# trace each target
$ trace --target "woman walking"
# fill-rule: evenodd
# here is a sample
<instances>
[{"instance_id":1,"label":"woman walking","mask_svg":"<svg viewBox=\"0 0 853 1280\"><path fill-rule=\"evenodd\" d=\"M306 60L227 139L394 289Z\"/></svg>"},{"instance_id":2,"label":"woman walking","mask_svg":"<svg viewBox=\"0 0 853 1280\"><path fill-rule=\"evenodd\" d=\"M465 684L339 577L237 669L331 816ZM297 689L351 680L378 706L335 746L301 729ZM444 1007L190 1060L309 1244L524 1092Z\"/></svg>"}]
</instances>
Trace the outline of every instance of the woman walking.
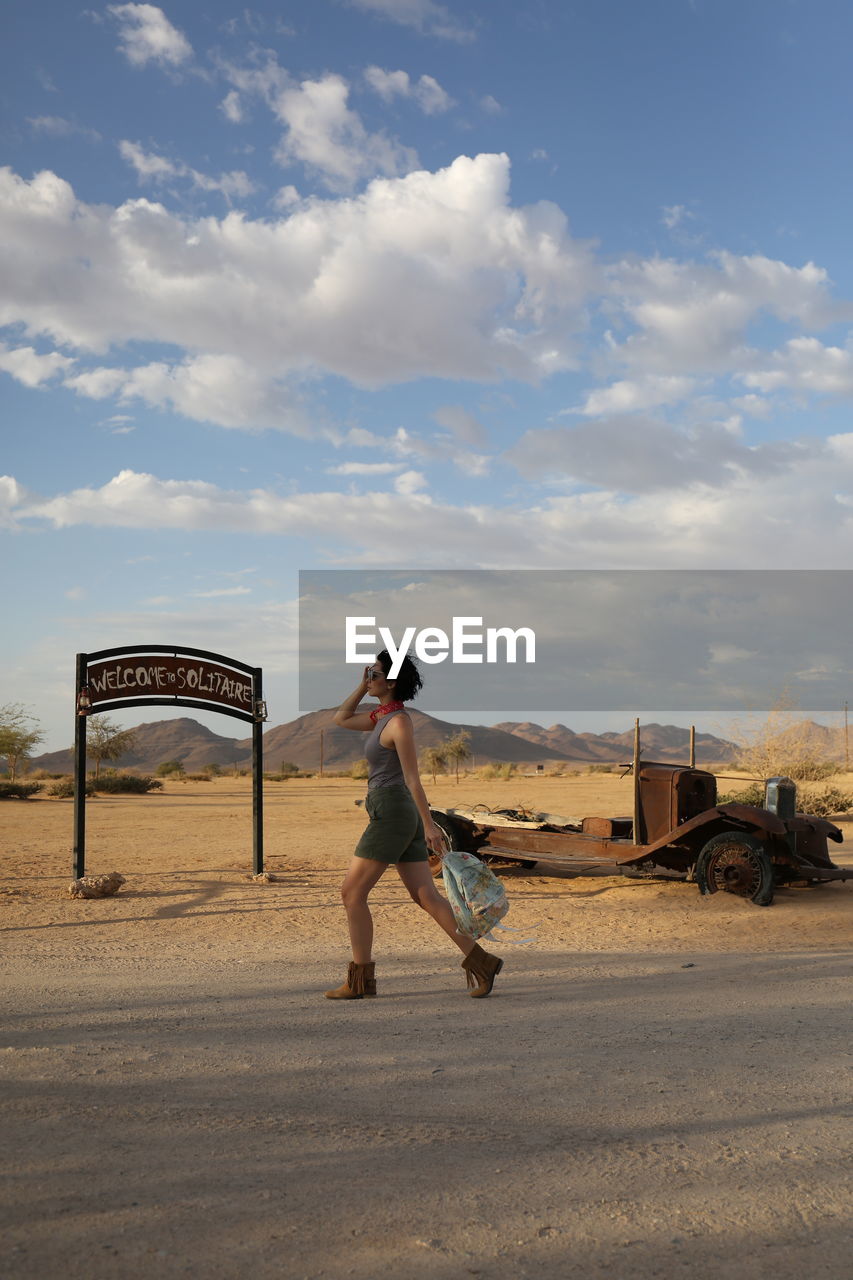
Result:
<instances>
[{"instance_id":1,"label":"woman walking","mask_svg":"<svg viewBox=\"0 0 853 1280\"><path fill-rule=\"evenodd\" d=\"M485 952L471 937L458 932L451 905L437 892L428 863L428 852L442 853L442 833L432 819L419 774L413 727L404 704L414 698L422 686L421 674L407 655L395 680L388 679L392 661L385 650L365 672L357 689L342 704L334 716L337 725L369 734L364 748L369 767L366 806L370 821L357 846L341 890L348 922L353 957L344 984L324 994L331 999L357 999L376 995L375 965L372 958L373 922L367 897L389 866L394 865L412 899L440 925L464 955L462 962L472 997L487 997L504 961ZM364 694L378 699L379 706L369 713L356 713Z\"/></svg>"}]
</instances>

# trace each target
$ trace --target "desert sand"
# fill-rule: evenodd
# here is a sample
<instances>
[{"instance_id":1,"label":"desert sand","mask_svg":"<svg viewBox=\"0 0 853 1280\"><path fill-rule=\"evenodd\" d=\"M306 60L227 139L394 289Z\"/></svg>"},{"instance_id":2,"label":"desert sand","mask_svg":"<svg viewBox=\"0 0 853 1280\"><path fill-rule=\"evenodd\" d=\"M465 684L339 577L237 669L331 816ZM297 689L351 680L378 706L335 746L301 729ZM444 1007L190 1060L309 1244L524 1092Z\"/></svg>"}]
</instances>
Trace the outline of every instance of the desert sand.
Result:
<instances>
[{"instance_id":1,"label":"desert sand","mask_svg":"<svg viewBox=\"0 0 853 1280\"><path fill-rule=\"evenodd\" d=\"M89 801L87 871L124 873L128 881L114 899L70 900L71 801L4 802L0 898L4 941L3 1130L7 1158L2 1265L6 1276L35 1278L238 1277L588 1277L841 1278L850 1267L851 1052L850 1000L853 882L782 891L765 910L723 893L704 900L690 883L544 874L543 867L503 872L512 905L507 924L536 939L521 947L495 936L506 963L490 1000L469 1000L458 953L388 872L374 894L379 999L330 1003L321 992L342 979L349 951L337 888L364 822L361 782L318 778L266 784L266 860L275 882L251 883L250 780L221 778L209 783L168 782L162 794ZM573 816L630 811L630 782L606 776L428 783L432 803L518 804ZM834 860L853 866L853 828L848 845L833 846Z\"/></svg>"}]
</instances>

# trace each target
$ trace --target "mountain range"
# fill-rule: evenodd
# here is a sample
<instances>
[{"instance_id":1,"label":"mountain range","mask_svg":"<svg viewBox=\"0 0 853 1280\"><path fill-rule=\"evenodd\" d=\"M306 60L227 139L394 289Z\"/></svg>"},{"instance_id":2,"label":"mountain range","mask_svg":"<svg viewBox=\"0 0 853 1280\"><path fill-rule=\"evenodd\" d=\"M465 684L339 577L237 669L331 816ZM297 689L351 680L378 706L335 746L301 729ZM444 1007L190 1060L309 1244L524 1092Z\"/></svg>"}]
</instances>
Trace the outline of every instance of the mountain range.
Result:
<instances>
[{"instance_id":1,"label":"mountain range","mask_svg":"<svg viewBox=\"0 0 853 1280\"><path fill-rule=\"evenodd\" d=\"M562 723L546 728L532 722L505 722L492 727L448 723L409 707L419 747L437 746L464 729L470 736L468 766L510 762L520 765L622 763L632 758L633 730L620 733L576 733ZM151 772L163 761L180 761L187 772L196 772L213 763L221 767L250 768L252 738L236 739L219 735L193 719L186 717L142 724L134 729L135 747L114 763L118 767ZM267 730L264 735L264 759L266 770L275 771L283 764L294 764L304 771L316 772L320 769L321 737L324 769L331 772L347 770L363 756L363 736L333 724L334 708L305 714L288 723ZM688 760L689 732L680 727L651 724L641 727L644 758L675 763ZM696 733L697 763L721 763L732 759L737 750L736 744L706 733ZM73 758L71 748L34 757L32 767L58 772L72 772Z\"/></svg>"}]
</instances>

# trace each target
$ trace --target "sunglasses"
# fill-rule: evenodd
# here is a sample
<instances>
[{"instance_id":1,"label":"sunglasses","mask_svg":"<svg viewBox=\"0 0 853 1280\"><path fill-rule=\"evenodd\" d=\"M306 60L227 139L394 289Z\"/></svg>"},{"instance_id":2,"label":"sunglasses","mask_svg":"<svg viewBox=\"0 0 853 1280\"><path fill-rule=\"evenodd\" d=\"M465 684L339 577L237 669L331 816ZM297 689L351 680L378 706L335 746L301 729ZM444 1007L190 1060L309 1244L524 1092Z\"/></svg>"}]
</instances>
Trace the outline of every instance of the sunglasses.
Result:
<instances>
[{"instance_id":1,"label":"sunglasses","mask_svg":"<svg viewBox=\"0 0 853 1280\"><path fill-rule=\"evenodd\" d=\"M384 678L386 674L382 668L375 667L367 670L366 674L368 681L380 678Z\"/></svg>"}]
</instances>

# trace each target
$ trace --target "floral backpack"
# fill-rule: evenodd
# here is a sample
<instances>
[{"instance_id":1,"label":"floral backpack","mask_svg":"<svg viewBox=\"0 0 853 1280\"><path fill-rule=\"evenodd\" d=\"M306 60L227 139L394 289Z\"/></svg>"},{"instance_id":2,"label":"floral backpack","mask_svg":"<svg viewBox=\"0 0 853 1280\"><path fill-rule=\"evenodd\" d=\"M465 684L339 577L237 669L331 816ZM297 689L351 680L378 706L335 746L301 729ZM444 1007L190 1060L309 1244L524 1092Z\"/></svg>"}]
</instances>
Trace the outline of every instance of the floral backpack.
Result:
<instances>
[{"instance_id":1,"label":"floral backpack","mask_svg":"<svg viewBox=\"0 0 853 1280\"><path fill-rule=\"evenodd\" d=\"M448 899L454 914L459 932L475 938L482 938L489 934L510 909L503 885L489 868L472 853L450 851L443 856L442 875Z\"/></svg>"}]
</instances>

